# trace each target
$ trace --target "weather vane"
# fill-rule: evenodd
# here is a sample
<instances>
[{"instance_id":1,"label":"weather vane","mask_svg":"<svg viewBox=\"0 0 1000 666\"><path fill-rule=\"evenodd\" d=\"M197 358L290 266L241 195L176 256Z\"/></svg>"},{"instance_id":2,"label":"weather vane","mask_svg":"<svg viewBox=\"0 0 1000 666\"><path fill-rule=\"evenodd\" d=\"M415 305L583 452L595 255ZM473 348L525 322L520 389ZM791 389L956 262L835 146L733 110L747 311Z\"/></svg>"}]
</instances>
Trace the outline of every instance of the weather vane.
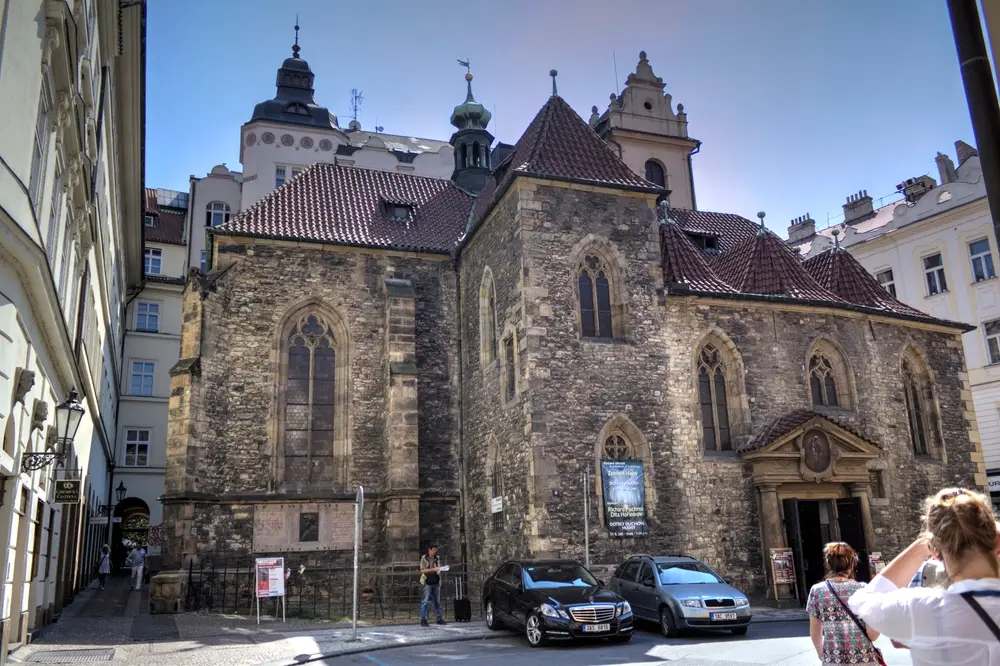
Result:
<instances>
[{"instance_id":1,"label":"weather vane","mask_svg":"<svg viewBox=\"0 0 1000 666\"><path fill-rule=\"evenodd\" d=\"M467 73L471 73L470 60L471 59L461 60L463 59L458 59L457 61L459 65L466 68L467 69Z\"/></svg>"}]
</instances>

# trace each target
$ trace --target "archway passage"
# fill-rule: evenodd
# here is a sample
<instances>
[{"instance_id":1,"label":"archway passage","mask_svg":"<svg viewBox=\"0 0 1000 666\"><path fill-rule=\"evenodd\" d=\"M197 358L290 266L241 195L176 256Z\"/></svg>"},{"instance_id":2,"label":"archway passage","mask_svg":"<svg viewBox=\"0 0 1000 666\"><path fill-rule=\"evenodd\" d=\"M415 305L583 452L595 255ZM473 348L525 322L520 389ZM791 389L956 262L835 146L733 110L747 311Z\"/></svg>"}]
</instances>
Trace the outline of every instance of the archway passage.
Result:
<instances>
[{"instance_id":1,"label":"archway passage","mask_svg":"<svg viewBox=\"0 0 1000 666\"><path fill-rule=\"evenodd\" d=\"M116 505L114 512L115 520L112 535L112 562L119 567L123 566L131 545L146 545L149 539L150 523L150 513L148 505L140 498L131 497L123 500Z\"/></svg>"}]
</instances>

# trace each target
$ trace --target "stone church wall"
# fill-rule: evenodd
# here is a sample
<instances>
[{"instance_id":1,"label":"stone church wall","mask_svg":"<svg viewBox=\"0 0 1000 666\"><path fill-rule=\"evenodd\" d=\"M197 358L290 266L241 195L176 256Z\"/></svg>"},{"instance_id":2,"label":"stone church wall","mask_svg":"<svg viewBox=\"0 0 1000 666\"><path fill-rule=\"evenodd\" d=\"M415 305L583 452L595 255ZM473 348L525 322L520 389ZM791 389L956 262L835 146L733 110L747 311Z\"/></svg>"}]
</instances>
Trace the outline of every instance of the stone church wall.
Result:
<instances>
[{"instance_id":1,"label":"stone church wall","mask_svg":"<svg viewBox=\"0 0 1000 666\"><path fill-rule=\"evenodd\" d=\"M200 376L194 377L191 409L207 427L199 427L188 454L187 469L194 469L183 490L191 502L171 500L175 520L192 513L193 549L199 553L250 552L253 547L253 505L270 502L352 502L357 483L366 486L366 560L417 559L422 540L440 541L443 552L459 553L458 403L453 374L457 356L455 274L447 257L322 250L283 244L228 241L219 247L215 266L233 265L218 278L204 299ZM285 313L312 298L340 314L350 341L347 349L337 349L337 362L349 362L348 407L350 450L346 483L286 492L273 478L276 343ZM412 287L412 337L416 369L416 401L400 419L417 419L418 461L412 487L389 486L390 439L388 422L389 340L411 339L388 330L386 279L408 280ZM388 513L395 512L407 522L420 524L402 541L387 537ZM407 497L420 497L419 503L409 507Z\"/></svg>"}]
</instances>

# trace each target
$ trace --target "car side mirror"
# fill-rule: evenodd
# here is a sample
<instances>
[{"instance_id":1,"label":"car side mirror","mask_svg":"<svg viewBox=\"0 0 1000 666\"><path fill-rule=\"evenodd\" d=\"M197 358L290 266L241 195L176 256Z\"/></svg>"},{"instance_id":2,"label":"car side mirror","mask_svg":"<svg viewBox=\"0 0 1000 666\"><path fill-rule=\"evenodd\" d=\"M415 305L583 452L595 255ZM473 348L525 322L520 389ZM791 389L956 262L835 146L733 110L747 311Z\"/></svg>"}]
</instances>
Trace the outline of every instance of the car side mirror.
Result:
<instances>
[{"instance_id":1,"label":"car side mirror","mask_svg":"<svg viewBox=\"0 0 1000 666\"><path fill-rule=\"evenodd\" d=\"M649 587L655 587L655 583L653 579L651 578L644 578L642 581L642 585Z\"/></svg>"}]
</instances>

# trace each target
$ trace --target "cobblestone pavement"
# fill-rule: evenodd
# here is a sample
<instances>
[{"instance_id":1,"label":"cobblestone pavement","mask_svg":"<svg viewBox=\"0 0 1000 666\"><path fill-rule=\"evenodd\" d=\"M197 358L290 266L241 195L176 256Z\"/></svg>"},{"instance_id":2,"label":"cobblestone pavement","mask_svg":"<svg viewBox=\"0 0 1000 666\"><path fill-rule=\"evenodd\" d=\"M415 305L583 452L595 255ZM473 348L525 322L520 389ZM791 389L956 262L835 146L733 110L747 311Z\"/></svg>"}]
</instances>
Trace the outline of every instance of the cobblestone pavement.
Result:
<instances>
[{"instance_id":1,"label":"cobblestone pavement","mask_svg":"<svg viewBox=\"0 0 1000 666\"><path fill-rule=\"evenodd\" d=\"M147 590L131 591L126 577L109 579L107 589L101 591L93 587L81 593L63 612L58 622L38 633L32 643L17 650L10 658L11 663L46 663L63 664L91 662L153 666L284 666L314 659L396 648L484 639L504 638L506 634L489 632L481 622L423 628L415 623L389 626L359 626L357 642L351 641L352 633L349 625L291 618L284 622L271 616L262 616L259 626L254 617L197 613L174 615L149 615ZM755 623L784 623L807 619L803 609L776 610L755 608Z\"/></svg>"}]
</instances>

